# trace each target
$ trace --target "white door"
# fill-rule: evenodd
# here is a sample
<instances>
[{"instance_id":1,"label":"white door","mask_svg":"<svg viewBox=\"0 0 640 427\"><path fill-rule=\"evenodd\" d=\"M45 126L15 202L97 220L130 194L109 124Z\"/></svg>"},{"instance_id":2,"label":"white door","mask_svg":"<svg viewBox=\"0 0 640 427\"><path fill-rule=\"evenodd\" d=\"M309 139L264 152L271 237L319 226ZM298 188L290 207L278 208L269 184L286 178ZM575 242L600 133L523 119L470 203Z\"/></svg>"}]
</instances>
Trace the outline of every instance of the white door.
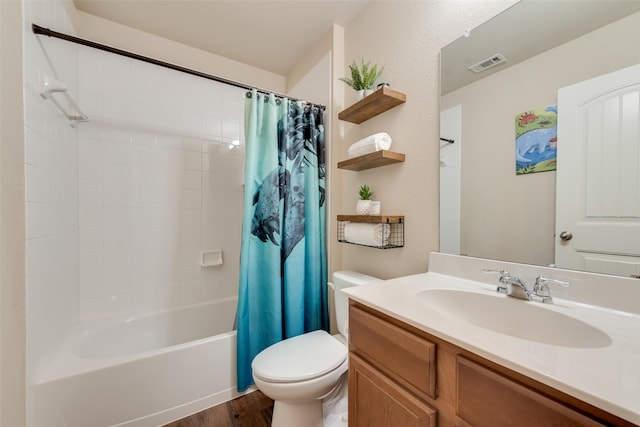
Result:
<instances>
[{"instance_id":1,"label":"white door","mask_svg":"<svg viewBox=\"0 0 640 427\"><path fill-rule=\"evenodd\" d=\"M558 93L558 156L556 210L556 263L558 267L621 275L640 275L640 64L560 89Z\"/></svg>"}]
</instances>

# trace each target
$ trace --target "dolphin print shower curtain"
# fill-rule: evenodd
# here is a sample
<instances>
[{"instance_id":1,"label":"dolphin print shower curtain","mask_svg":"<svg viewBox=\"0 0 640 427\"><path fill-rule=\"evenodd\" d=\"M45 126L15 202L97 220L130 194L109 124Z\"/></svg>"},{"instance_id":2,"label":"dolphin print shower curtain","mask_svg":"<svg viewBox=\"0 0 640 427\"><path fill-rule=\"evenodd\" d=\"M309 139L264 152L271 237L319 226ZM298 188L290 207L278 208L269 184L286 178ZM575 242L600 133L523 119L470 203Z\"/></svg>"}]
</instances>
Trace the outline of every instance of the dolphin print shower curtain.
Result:
<instances>
[{"instance_id":1,"label":"dolphin print shower curtain","mask_svg":"<svg viewBox=\"0 0 640 427\"><path fill-rule=\"evenodd\" d=\"M245 138L246 144L244 212L243 217L237 321L237 369L238 391L244 391L252 384L251 361L261 350L278 341L319 329L328 330L326 239L325 156L323 108L305 105L276 97L272 94L264 95L254 90L247 93L245 104Z\"/></svg>"}]
</instances>

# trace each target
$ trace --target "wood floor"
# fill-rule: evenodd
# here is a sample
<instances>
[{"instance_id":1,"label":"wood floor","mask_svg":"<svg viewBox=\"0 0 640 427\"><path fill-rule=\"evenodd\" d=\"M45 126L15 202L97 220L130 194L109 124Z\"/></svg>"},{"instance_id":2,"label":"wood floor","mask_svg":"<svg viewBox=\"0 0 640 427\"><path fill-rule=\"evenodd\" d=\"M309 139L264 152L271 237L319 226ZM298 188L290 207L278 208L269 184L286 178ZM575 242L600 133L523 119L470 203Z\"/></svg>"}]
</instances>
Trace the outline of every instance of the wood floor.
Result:
<instances>
[{"instance_id":1,"label":"wood floor","mask_svg":"<svg viewBox=\"0 0 640 427\"><path fill-rule=\"evenodd\" d=\"M165 427L270 427L273 410L273 401L259 391L256 391L235 399L166 425Z\"/></svg>"}]
</instances>

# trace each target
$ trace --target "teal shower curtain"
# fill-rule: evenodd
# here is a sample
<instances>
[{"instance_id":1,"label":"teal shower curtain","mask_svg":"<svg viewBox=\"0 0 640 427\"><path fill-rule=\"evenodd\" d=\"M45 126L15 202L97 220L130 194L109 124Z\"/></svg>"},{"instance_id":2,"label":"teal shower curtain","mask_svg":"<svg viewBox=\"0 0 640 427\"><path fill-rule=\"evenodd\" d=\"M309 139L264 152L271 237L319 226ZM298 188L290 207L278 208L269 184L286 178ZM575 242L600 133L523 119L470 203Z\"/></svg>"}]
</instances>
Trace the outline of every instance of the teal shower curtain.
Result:
<instances>
[{"instance_id":1,"label":"teal shower curtain","mask_svg":"<svg viewBox=\"0 0 640 427\"><path fill-rule=\"evenodd\" d=\"M254 90L247 94L245 105L245 139L246 143L245 190L239 284L237 335L237 386L239 391L244 391L252 384L251 361L261 350L281 340L319 329L328 330L326 237L325 156L323 109L276 97L272 94L264 95Z\"/></svg>"}]
</instances>

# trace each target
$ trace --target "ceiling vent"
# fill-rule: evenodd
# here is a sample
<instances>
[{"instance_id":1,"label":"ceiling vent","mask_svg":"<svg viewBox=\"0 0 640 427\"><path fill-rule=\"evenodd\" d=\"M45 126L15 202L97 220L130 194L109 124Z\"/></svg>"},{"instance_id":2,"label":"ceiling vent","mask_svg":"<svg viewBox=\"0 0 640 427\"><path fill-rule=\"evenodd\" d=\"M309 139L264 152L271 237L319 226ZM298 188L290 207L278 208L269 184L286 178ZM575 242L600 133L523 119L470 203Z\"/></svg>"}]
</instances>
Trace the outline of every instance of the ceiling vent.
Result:
<instances>
[{"instance_id":1,"label":"ceiling vent","mask_svg":"<svg viewBox=\"0 0 640 427\"><path fill-rule=\"evenodd\" d=\"M478 63L467 68L475 73L479 73L497 65L498 65L507 61L505 57L501 54L496 54Z\"/></svg>"}]
</instances>

